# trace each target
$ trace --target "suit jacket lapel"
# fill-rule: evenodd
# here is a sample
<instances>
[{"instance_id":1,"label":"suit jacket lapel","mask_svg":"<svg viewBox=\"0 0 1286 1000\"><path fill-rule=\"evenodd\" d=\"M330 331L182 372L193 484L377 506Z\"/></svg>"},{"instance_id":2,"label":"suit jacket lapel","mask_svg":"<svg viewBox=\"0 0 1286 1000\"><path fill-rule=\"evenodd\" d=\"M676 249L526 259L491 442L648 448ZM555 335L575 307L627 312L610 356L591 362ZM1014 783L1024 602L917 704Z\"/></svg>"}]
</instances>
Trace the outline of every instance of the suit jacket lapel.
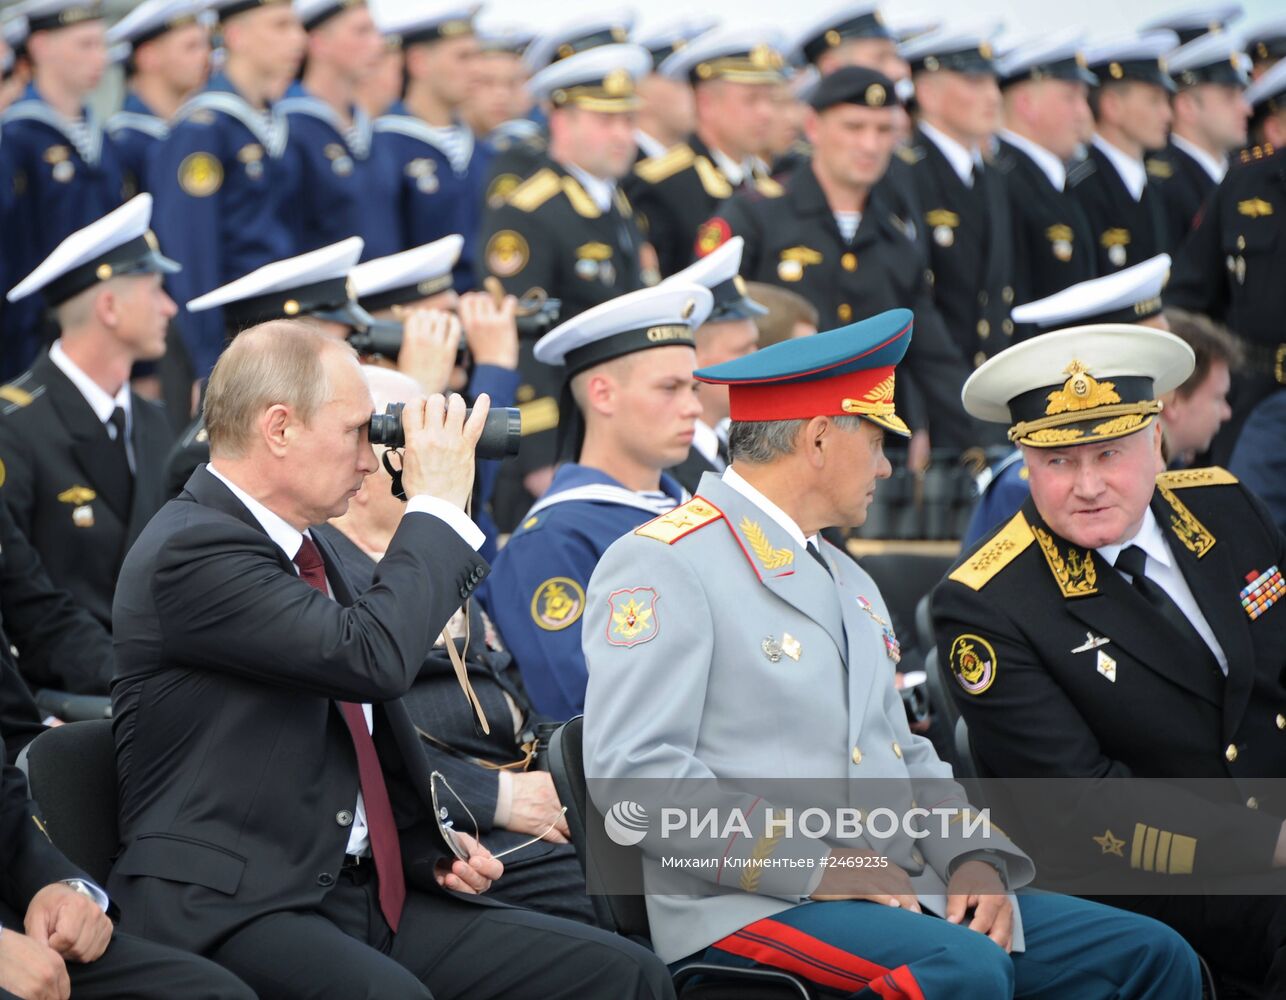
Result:
<instances>
[{"instance_id":1,"label":"suit jacket lapel","mask_svg":"<svg viewBox=\"0 0 1286 1000\"><path fill-rule=\"evenodd\" d=\"M262 525L226 485L209 472L207 464L201 463L192 474L180 495L180 499L187 495L197 502L236 518L267 537ZM281 548L274 543L273 550L284 571L296 573L297 569ZM336 559L332 548L328 554L332 560Z\"/></svg>"},{"instance_id":2,"label":"suit jacket lapel","mask_svg":"<svg viewBox=\"0 0 1286 1000\"><path fill-rule=\"evenodd\" d=\"M1250 620L1241 606L1239 593L1232 589L1249 569L1233 565L1231 550L1217 541L1200 556L1184 543L1181 536L1172 526L1176 511L1159 491L1154 497L1152 506L1176 562L1225 655L1228 671L1223 700L1224 740L1231 743L1246 708L1253 687L1255 658L1250 628Z\"/></svg>"},{"instance_id":3,"label":"suit jacket lapel","mask_svg":"<svg viewBox=\"0 0 1286 1000\"><path fill-rule=\"evenodd\" d=\"M72 438L72 454L77 464L88 480L89 485L124 524L129 522L131 510L132 481L128 466L122 466L106 428L77 388L45 354L33 367L34 372L44 384L55 411Z\"/></svg>"},{"instance_id":4,"label":"suit jacket lapel","mask_svg":"<svg viewBox=\"0 0 1286 1000\"><path fill-rule=\"evenodd\" d=\"M158 426L157 422L149 418L154 415L146 408L152 407L151 403L134 394L131 401L133 418L131 439L135 460L135 469L129 522L127 526L127 548L132 545L155 512L155 498L158 487L158 480L164 473L163 467L153 465L146 457L162 454L165 443L156 433Z\"/></svg>"}]
</instances>

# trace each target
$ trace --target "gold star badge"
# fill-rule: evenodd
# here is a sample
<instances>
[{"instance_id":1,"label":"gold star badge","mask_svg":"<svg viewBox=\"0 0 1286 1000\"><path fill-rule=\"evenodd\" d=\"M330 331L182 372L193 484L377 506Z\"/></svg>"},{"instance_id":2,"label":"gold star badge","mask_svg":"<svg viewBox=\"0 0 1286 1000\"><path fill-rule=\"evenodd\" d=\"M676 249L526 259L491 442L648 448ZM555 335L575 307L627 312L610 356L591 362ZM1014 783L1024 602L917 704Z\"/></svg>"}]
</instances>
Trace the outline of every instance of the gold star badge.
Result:
<instances>
[{"instance_id":1,"label":"gold star badge","mask_svg":"<svg viewBox=\"0 0 1286 1000\"><path fill-rule=\"evenodd\" d=\"M1104 855L1111 854L1123 858L1123 849L1125 841L1114 836L1109 828L1102 836L1095 836L1092 838L1101 848Z\"/></svg>"}]
</instances>

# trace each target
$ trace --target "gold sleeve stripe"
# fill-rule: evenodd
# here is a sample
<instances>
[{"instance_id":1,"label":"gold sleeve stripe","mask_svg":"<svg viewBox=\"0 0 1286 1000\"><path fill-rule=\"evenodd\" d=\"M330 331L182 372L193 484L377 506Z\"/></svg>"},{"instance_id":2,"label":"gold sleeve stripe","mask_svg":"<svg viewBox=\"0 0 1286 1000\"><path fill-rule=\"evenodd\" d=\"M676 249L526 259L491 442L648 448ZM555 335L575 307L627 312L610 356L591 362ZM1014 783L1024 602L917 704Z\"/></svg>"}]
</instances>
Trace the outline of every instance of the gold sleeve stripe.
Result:
<instances>
[{"instance_id":1,"label":"gold sleeve stripe","mask_svg":"<svg viewBox=\"0 0 1286 1000\"><path fill-rule=\"evenodd\" d=\"M1140 869L1142 865L1142 853L1145 833L1147 828L1145 824L1137 823L1135 827L1131 845L1131 852L1130 865L1131 869L1136 870Z\"/></svg>"},{"instance_id":2,"label":"gold sleeve stripe","mask_svg":"<svg viewBox=\"0 0 1286 1000\"><path fill-rule=\"evenodd\" d=\"M1165 831L1142 823L1136 823L1131 844L1130 867L1135 870L1175 875L1187 875L1193 872L1197 838Z\"/></svg>"}]
</instances>

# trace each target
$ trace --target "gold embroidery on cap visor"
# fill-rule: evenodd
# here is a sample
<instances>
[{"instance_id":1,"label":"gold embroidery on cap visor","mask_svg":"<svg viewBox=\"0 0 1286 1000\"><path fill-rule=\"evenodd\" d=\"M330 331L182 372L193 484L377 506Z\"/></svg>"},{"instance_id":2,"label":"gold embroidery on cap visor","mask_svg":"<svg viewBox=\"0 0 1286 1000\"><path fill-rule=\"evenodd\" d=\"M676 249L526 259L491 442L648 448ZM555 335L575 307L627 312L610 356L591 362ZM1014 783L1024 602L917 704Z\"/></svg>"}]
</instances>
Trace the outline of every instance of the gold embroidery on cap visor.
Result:
<instances>
[{"instance_id":1,"label":"gold embroidery on cap visor","mask_svg":"<svg viewBox=\"0 0 1286 1000\"><path fill-rule=\"evenodd\" d=\"M1123 403L1112 381L1098 381L1080 361L1073 360L1063 372L1068 377L1063 386L1048 393L1044 417L1013 424L1007 435L1012 442L1040 448L1056 448L1108 440L1131 434L1148 426L1163 405L1157 399Z\"/></svg>"},{"instance_id":2,"label":"gold embroidery on cap visor","mask_svg":"<svg viewBox=\"0 0 1286 1000\"><path fill-rule=\"evenodd\" d=\"M717 78L744 83L774 83L782 81L785 75L785 60L781 53L766 44L756 46L746 55L732 55L700 62L694 71L698 79L703 81Z\"/></svg>"},{"instance_id":3,"label":"gold embroidery on cap visor","mask_svg":"<svg viewBox=\"0 0 1286 1000\"><path fill-rule=\"evenodd\" d=\"M551 103L557 107L574 106L597 112L623 112L637 109L641 105L635 90L634 81L628 70L617 68L608 73L601 82L556 89L550 94Z\"/></svg>"},{"instance_id":4,"label":"gold embroidery on cap visor","mask_svg":"<svg viewBox=\"0 0 1286 1000\"><path fill-rule=\"evenodd\" d=\"M840 407L844 414L858 415L888 430L903 436L910 436L911 432L906 424L895 412L894 395L895 375L891 374L858 399L847 397L841 401Z\"/></svg>"}]
</instances>

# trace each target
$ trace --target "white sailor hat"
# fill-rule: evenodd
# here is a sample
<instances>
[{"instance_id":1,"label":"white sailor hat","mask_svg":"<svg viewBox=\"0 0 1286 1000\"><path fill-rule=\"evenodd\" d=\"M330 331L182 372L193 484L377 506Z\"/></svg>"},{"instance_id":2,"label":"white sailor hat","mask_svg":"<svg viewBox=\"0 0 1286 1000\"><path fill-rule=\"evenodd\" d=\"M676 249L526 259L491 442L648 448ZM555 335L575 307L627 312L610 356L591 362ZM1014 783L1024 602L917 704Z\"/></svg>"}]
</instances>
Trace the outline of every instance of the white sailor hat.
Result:
<instances>
[{"instance_id":1,"label":"white sailor hat","mask_svg":"<svg viewBox=\"0 0 1286 1000\"><path fill-rule=\"evenodd\" d=\"M335 16L353 7L367 6L367 0L293 0L294 10L306 30L311 31L319 27Z\"/></svg>"},{"instance_id":2,"label":"white sailor hat","mask_svg":"<svg viewBox=\"0 0 1286 1000\"><path fill-rule=\"evenodd\" d=\"M1286 107L1286 100L1282 100L1286 92L1286 58L1275 64L1262 75L1246 90L1244 97L1256 114L1265 113L1274 113Z\"/></svg>"},{"instance_id":3,"label":"white sailor hat","mask_svg":"<svg viewBox=\"0 0 1286 1000\"><path fill-rule=\"evenodd\" d=\"M1140 34L1133 33L1098 42L1087 47L1084 54L1089 68L1099 79L1100 86L1116 82L1131 81L1150 83L1173 92L1176 88L1167 70L1166 53L1173 51L1178 45L1178 37L1173 31L1158 30Z\"/></svg>"},{"instance_id":4,"label":"white sailor hat","mask_svg":"<svg viewBox=\"0 0 1286 1000\"><path fill-rule=\"evenodd\" d=\"M13 15L0 22L0 32L10 49L16 52L24 46L29 34L29 25L26 17L21 15Z\"/></svg>"},{"instance_id":5,"label":"white sailor hat","mask_svg":"<svg viewBox=\"0 0 1286 1000\"><path fill-rule=\"evenodd\" d=\"M631 40L649 50L654 70L658 67L673 53L685 47L697 38L714 29L718 24L718 19L713 17L686 17L681 20L669 23L660 28L639 36Z\"/></svg>"},{"instance_id":6,"label":"white sailor hat","mask_svg":"<svg viewBox=\"0 0 1286 1000\"><path fill-rule=\"evenodd\" d=\"M200 14L205 5L203 0L144 0L107 31L107 42L113 46L124 44L135 48L176 28L197 23Z\"/></svg>"},{"instance_id":7,"label":"white sailor hat","mask_svg":"<svg viewBox=\"0 0 1286 1000\"><path fill-rule=\"evenodd\" d=\"M707 32L667 58L656 70L662 76L695 84L716 79L745 83L770 83L784 81L786 62L783 53L783 38L771 29L734 27Z\"/></svg>"},{"instance_id":8,"label":"white sailor hat","mask_svg":"<svg viewBox=\"0 0 1286 1000\"><path fill-rule=\"evenodd\" d=\"M528 91L538 100L547 101L556 108L575 106L602 112L618 112L632 110L639 105L635 84L650 71L651 61L646 49L638 45L609 43L578 53L549 65L535 74L528 82Z\"/></svg>"},{"instance_id":9,"label":"white sailor hat","mask_svg":"<svg viewBox=\"0 0 1286 1000\"><path fill-rule=\"evenodd\" d=\"M980 420L1010 424L1010 441L1037 448L1069 447L1122 437L1148 427L1161 408L1159 397L1181 385L1194 370L1194 351L1178 336L1152 328L1125 324L1097 324L1052 331L1011 346L984 363L966 381L961 394L966 411Z\"/></svg>"},{"instance_id":10,"label":"white sailor hat","mask_svg":"<svg viewBox=\"0 0 1286 1000\"><path fill-rule=\"evenodd\" d=\"M474 34L474 21L481 3L462 3L458 0L400 0L381 24L383 33L398 36L403 47L414 44L430 42Z\"/></svg>"},{"instance_id":11,"label":"white sailor hat","mask_svg":"<svg viewBox=\"0 0 1286 1000\"><path fill-rule=\"evenodd\" d=\"M998 33L999 25L991 24L970 29L946 27L920 35L899 46L899 55L908 62L913 73L948 70L971 75L996 75L992 40Z\"/></svg>"},{"instance_id":12,"label":"white sailor hat","mask_svg":"<svg viewBox=\"0 0 1286 1000\"><path fill-rule=\"evenodd\" d=\"M1099 79L1088 69L1083 49L1083 37L1079 32L1063 31L1051 36L1047 35L1015 43L995 61L1001 86L1048 79L1058 79L1096 85Z\"/></svg>"},{"instance_id":13,"label":"white sailor hat","mask_svg":"<svg viewBox=\"0 0 1286 1000\"><path fill-rule=\"evenodd\" d=\"M523 53L523 60L529 72L534 73L558 61L599 46L627 42L635 20L634 12L623 9L591 17L579 16L536 36Z\"/></svg>"},{"instance_id":14,"label":"white sailor hat","mask_svg":"<svg viewBox=\"0 0 1286 1000\"><path fill-rule=\"evenodd\" d=\"M153 203L151 195L144 193L88 226L66 237L35 270L7 293L8 301L14 302L42 290L48 306L56 306L98 283L120 276L148 274L171 274L181 270L180 265L160 254L156 238L149 228Z\"/></svg>"},{"instance_id":15,"label":"white sailor hat","mask_svg":"<svg viewBox=\"0 0 1286 1000\"><path fill-rule=\"evenodd\" d=\"M1194 6L1170 12L1140 25L1139 31L1168 30L1175 32L1181 45L1185 45L1195 39L1207 34L1214 34L1226 30L1229 24L1242 16L1245 10L1240 3Z\"/></svg>"},{"instance_id":16,"label":"white sailor hat","mask_svg":"<svg viewBox=\"0 0 1286 1000\"><path fill-rule=\"evenodd\" d=\"M1245 27L1243 31L1247 52L1255 62L1270 62L1286 57L1286 16L1277 16L1271 18L1263 19Z\"/></svg>"},{"instance_id":17,"label":"white sailor hat","mask_svg":"<svg viewBox=\"0 0 1286 1000\"><path fill-rule=\"evenodd\" d=\"M710 290L714 300L706 322L720 322L746 319L768 314L768 309L749 297L745 282L739 273L744 247L744 237L736 236L722 244L716 249L670 277L664 283L698 284Z\"/></svg>"},{"instance_id":18,"label":"white sailor hat","mask_svg":"<svg viewBox=\"0 0 1286 1000\"><path fill-rule=\"evenodd\" d=\"M648 349L679 345L694 346L694 330L706 321L713 304L713 294L700 284L670 280L656 286L625 294L588 310L559 325L539 340L534 347L535 360L547 364L565 366L568 379L581 371L613 359Z\"/></svg>"},{"instance_id":19,"label":"white sailor hat","mask_svg":"<svg viewBox=\"0 0 1286 1000\"><path fill-rule=\"evenodd\" d=\"M915 38L938 30L944 27L942 17L918 12L896 12L889 15L885 20L886 29L893 39L900 44L908 42Z\"/></svg>"},{"instance_id":20,"label":"white sailor hat","mask_svg":"<svg viewBox=\"0 0 1286 1000\"><path fill-rule=\"evenodd\" d=\"M1245 87L1249 85L1250 60L1243 50L1244 42L1239 32L1233 31L1204 34L1181 46L1167 57L1169 73L1178 87L1185 88L1208 83Z\"/></svg>"},{"instance_id":21,"label":"white sailor hat","mask_svg":"<svg viewBox=\"0 0 1286 1000\"><path fill-rule=\"evenodd\" d=\"M453 273L464 243L461 235L451 235L435 241L406 251L364 262L352 269L351 276L357 299L363 308L372 313L435 295L452 287Z\"/></svg>"},{"instance_id":22,"label":"white sailor hat","mask_svg":"<svg viewBox=\"0 0 1286 1000\"><path fill-rule=\"evenodd\" d=\"M339 323L358 329L367 329L375 321L357 302L350 274L360 257L364 244L360 237L351 237L343 241L299 256L273 262L187 303L187 310L194 313L222 306L225 327L238 330L274 319L312 317Z\"/></svg>"},{"instance_id":23,"label":"white sailor hat","mask_svg":"<svg viewBox=\"0 0 1286 1000\"><path fill-rule=\"evenodd\" d=\"M206 0L206 12L213 15L217 22L223 22L236 15L267 5L277 3L290 3L290 0Z\"/></svg>"},{"instance_id":24,"label":"white sailor hat","mask_svg":"<svg viewBox=\"0 0 1286 1000\"><path fill-rule=\"evenodd\" d=\"M1170 273L1171 257L1164 253L1119 271L1072 285L1048 297L1015 307L1010 314L1015 323L1034 324L1045 330L1077 324L1122 323L1136 323L1160 314L1162 307L1161 294Z\"/></svg>"},{"instance_id":25,"label":"white sailor hat","mask_svg":"<svg viewBox=\"0 0 1286 1000\"><path fill-rule=\"evenodd\" d=\"M848 40L864 38L892 39L892 35L886 24L876 2L848 2L836 7L820 18L809 23L807 27L797 34L789 47L788 55L791 61L796 64L815 63L823 53Z\"/></svg>"},{"instance_id":26,"label":"white sailor hat","mask_svg":"<svg viewBox=\"0 0 1286 1000\"><path fill-rule=\"evenodd\" d=\"M26 18L28 35L44 30L49 30L67 27L87 21L100 19L104 17L101 0L26 0L12 8L12 14Z\"/></svg>"},{"instance_id":27,"label":"white sailor hat","mask_svg":"<svg viewBox=\"0 0 1286 1000\"><path fill-rule=\"evenodd\" d=\"M480 51L492 53L507 53L520 57L536 36L535 30L529 27L511 24L505 25L485 24L474 24Z\"/></svg>"}]
</instances>

